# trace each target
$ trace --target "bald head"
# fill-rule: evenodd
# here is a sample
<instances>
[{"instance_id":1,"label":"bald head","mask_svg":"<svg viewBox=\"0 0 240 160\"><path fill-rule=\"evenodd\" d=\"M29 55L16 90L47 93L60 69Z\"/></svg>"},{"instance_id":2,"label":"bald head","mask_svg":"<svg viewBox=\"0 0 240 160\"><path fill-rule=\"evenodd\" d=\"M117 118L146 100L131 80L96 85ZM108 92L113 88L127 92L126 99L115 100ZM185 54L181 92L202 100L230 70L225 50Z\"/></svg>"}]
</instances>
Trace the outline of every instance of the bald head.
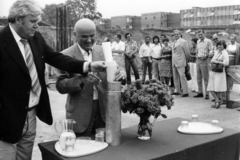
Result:
<instances>
[{"instance_id":1,"label":"bald head","mask_svg":"<svg viewBox=\"0 0 240 160\"><path fill-rule=\"evenodd\" d=\"M76 39L80 46L83 50L88 51L91 49L92 49L93 43L94 45L96 31L96 27L94 23L94 22L89 19L84 18L84 19L79 19L75 25L74 29L74 33L76 37Z\"/></svg>"},{"instance_id":2,"label":"bald head","mask_svg":"<svg viewBox=\"0 0 240 160\"><path fill-rule=\"evenodd\" d=\"M78 20L75 25L74 30L76 32L89 32L87 31L92 30L96 31L96 27L93 21L89 19L85 18Z\"/></svg>"}]
</instances>

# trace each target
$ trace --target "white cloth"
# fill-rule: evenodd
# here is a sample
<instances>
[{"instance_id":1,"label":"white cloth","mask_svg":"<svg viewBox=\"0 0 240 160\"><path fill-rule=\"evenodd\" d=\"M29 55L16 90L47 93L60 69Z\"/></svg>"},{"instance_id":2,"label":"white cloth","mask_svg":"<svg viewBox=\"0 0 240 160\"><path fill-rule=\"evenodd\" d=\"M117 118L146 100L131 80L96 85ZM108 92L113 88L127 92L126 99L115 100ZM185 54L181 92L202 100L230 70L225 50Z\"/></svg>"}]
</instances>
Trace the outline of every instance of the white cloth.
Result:
<instances>
[{"instance_id":1,"label":"white cloth","mask_svg":"<svg viewBox=\"0 0 240 160\"><path fill-rule=\"evenodd\" d=\"M117 42L116 41L112 43L112 50L117 50L124 51L125 49L125 43L120 40L121 41ZM114 53L113 51L113 55L122 55L124 54Z\"/></svg>"},{"instance_id":2,"label":"white cloth","mask_svg":"<svg viewBox=\"0 0 240 160\"><path fill-rule=\"evenodd\" d=\"M231 44L231 43L227 46L227 50L229 54L229 56L235 56L237 50L237 46L235 42L235 44Z\"/></svg>"},{"instance_id":3,"label":"white cloth","mask_svg":"<svg viewBox=\"0 0 240 160\"><path fill-rule=\"evenodd\" d=\"M160 58L161 54L160 55L161 48L162 48L160 44L159 43L157 44L153 44L151 48L150 54L152 58Z\"/></svg>"},{"instance_id":4,"label":"white cloth","mask_svg":"<svg viewBox=\"0 0 240 160\"><path fill-rule=\"evenodd\" d=\"M223 72L219 73L210 71L209 77L208 88L207 86L207 91L223 92L227 91L227 84L225 68L224 66L223 70ZM226 66L228 66L229 62L229 58L228 54L226 50L223 50L221 55L221 52L217 51L211 61L216 60L216 59L222 61L225 67Z\"/></svg>"},{"instance_id":5,"label":"white cloth","mask_svg":"<svg viewBox=\"0 0 240 160\"><path fill-rule=\"evenodd\" d=\"M88 52L87 52L81 48L81 47L78 43L78 46L83 56L84 60L88 62L92 62L92 50L91 52L90 50L88 55ZM93 86L93 100L98 100L98 94L97 90L95 86Z\"/></svg>"},{"instance_id":6,"label":"white cloth","mask_svg":"<svg viewBox=\"0 0 240 160\"><path fill-rule=\"evenodd\" d=\"M24 46L22 42L19 41L22 39L15 31L11 26L11 24L9 24L10 28L10 29L17 44L20 50L22 55L25 62L26 64L26 59L25 55ZM28 107L30 108L35 106L39 103L40 97L40 96L35 95L31 89L29 96L30 95L29 99L29 103ZM42 93L38 94L41 95L41 94ZM31 46L30 49L31 51Z\"/></svg>"},{"instance_id":7,"label":"white cloth","mask_svg":"<svg viewBox=\"0 0 240 160\"><path fill-rule=\"evenodd\" d=\"M145 43L141 45L143 46L140 47L139 53L139 56L140 58L145 57L150 57L151 56L150 53L152 45L150 42L148 45Z\"/></svg>"},{"instance_id":8,"label":"white cloth","mask_svg":"<svg viewBox=\"0 0 240 160\"><path fill-rule=\"evenodd\" d=\"M190 72L192 80L191 81L191 90L194 91L198 92L197 77L197 70L196 63L194 63L190 62L189 64L190 68Z\"/></svg>"}]
</instances>

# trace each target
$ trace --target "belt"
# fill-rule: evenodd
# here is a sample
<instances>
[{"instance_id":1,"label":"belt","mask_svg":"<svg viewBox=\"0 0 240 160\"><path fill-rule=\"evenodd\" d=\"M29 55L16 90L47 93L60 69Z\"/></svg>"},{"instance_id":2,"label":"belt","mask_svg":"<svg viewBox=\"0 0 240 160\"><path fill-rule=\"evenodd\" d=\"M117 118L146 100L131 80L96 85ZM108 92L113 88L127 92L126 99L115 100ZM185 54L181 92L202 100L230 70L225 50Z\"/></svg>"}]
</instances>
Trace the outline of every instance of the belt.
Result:
<instances>
[{"instance_id":1,"label":"belt","mask_svg":"<svg viewBox=\"0 0 240 160\"><path fill-rule=\"evenodd\" d=\"M32 111L36 106L29 108L27 108L28 113L29 112Z\"/></svg>"},{"instance_id":2,"label":"belt","mask_svg":"<svg viewBox=\"0 0 240 160\"><path fill-rule=\"evenodd\" d=\"M117 55L123 55L118 53L113 53L112 55L116 56Z\"/></svg>"},{"instance_id":3,"label":"belt","mask_svg":"<svg viewBox=\"0 0 240 160\"><path fill-rule=\"evenodd\" d=\"M162 60L159 58L153 58L152 56L152 59L158 60Z\"/></svg>"},{"instance_id":4,"label":"belt","mask_svg":"<svg viewBox=\"0 0 240 160\"><path fill-rule=\"evenodd\" d=\"M197 59L202 60L207 60L208 57L197 57Z\"/></svg>"}]
</instances>

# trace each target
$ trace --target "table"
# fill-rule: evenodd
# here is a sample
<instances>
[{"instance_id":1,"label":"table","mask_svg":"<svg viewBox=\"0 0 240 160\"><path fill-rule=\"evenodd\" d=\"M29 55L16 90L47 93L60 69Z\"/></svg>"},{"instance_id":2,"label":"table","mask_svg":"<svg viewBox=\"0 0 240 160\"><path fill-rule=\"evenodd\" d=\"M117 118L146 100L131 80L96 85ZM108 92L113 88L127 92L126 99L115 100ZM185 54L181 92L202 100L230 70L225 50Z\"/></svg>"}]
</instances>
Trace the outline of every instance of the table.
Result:
<instances>
[{"instance_id":1,"label":"table","mask_svg":"<svg viewBox=\"0 0 240 160\"><path fill-rule=\"evenodd\" d=\"M195 160L239 160L240 138L240 132L230 129L224 128L224 131L222 133L210 135L189 135L183 134L178 132L177 129L180 125L181 121L186 119L178 118L174 118L155 123L153 130L153 135L151 139L147 141L144 141L137 139L137 126L129 128L122 129L122 136L120 145L115 147L111 146L104 150L95 154L89 155L84 157L72 158L67 158L63 157L56 152L54 148L56 141L41 143L39 143L39 147L42 154L43 160L65 160L69 159L74 160L150 160Z\"/></svg>"}]
</instances>

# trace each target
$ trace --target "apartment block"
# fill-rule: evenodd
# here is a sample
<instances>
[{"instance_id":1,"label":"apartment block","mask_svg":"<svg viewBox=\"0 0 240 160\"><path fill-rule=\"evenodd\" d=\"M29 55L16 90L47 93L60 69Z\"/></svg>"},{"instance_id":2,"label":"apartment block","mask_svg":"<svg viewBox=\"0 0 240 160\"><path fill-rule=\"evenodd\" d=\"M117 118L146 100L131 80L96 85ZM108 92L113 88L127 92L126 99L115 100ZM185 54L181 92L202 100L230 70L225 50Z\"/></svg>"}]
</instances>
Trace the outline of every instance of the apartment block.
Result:
<instances>
[{"instance_id":1,"label":"apartment block","mask_svg":"<svg viewBox=\"0 0 240 160\"><path fill-rule=\"evenodd\" d=\"M217 27L222 26L224 27L225 26L240 25L240 5L235 5L233 6L228 6L210 7L204 8L198 7L194 7L191 9L182 10L180 11L181 17L181 27L212 27L216 26Z\"/></svg>"},{"instance_id":2,"label":"apartment block","mask_svg":"<svg viewBox=\"0 0 240 160\"><path fill-rule=\"evenodd\" d=\"M167 17L167 27L170 28L177 28L181 27L181 17L180 13L174 13L172 14L168 14Z\"/></svg>"},{"instance_id":3,"label":"apartment block","mask_svg":"<svg viewBox=\"0 0 240 160\"><path fill-rule=\"evenodd\" d=\"M141 14L141 23L142 27L140 28L145 29L163 29L167 28L167 15L171 13L168 12L155 12L151 13L145 13Z\"/></svg>"}]
</instances>

